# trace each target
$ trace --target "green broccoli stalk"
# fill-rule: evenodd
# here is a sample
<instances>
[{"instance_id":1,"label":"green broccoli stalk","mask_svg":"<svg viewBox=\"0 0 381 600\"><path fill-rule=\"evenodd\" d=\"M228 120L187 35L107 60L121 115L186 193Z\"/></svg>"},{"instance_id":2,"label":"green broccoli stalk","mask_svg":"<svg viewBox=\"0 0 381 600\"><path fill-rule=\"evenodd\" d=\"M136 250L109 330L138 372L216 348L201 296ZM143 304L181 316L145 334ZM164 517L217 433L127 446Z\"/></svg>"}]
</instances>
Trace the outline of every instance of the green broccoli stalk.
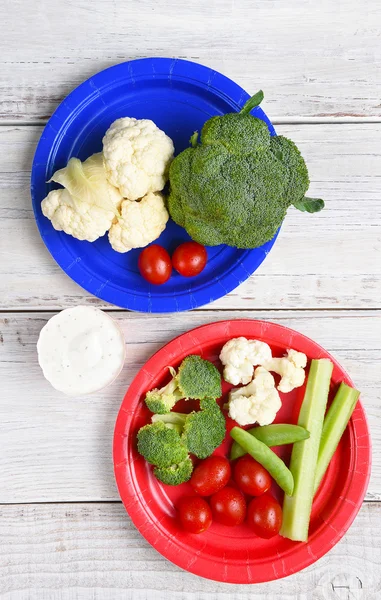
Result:
<instances>
[{"instance_id":1,"label":"green broccoli stalk","mask_svg":"<svg viewBox=\"0 0 381 600\"><path fill-rule=\"evenodd\" d=\"M159 421L143 426L139 431L137 437L137 448L139 453L150 463L161 468L169 467L174 464L179 464L188 457L188 450L181 437L178 431Z\"/></svg>"},{"instance_id":2,"label":"green broccoli stalk","mask_svg":"<svg viewBox=\"0 0 381 600\"><path fill-rule=\"evenodd\" d=\"M184 398L178 388L176 377L176 371L172 367L168 367L172 377L171 381L165 386L159 389L157 388L147 392L145 400L147 406L151 412L162 414L169 413L179 399Z\"/></svg>"},{"instance_id":3,"label":"green broccoli stalk","mask_svg":"<svg viewBox=\"0 0 381 600\"><path fill-rule=\"evenodd\" d=\"M171 367L169 367L172 376L172 380L167 385L160 389L155 388L146 394L145 402L150 411L159 414L165 414L170 412L178 400L183 399L202 399L207 397L216 398L220 397L222 392L221 385L221 377L217 368L210 362L197 355L190 355L185 358L180 365L178 373Z\"/></svg>"},{"instance_id":4,"label":"green broccoli stalk","mask_svg":"<svg viewBox=\"0 0 381 600\"><path fill-rule=\"evenodd\" d=\"M207 398L200 401L200 411L193 411L187 414L172 412L167 415L155 415L151 418L153 423L163 422L167 426L176 427L177 431L182 434L182 440L187 447L189 452L201 459L205 458L211 455L224 439L226 431L225 419L218 405L214 399Z\"/></svg>"},{"instance_id":5,"label":"green broccoli stalk","mask_svg":"<svg viewBox=\"0 0 381 600\"><path fill-rule=\"evenodd\" d=\"M321 199L312 199L305 196L309 183L308 171L303 158L293 142L282 136L271 137L266 123L250 114L251 110L261 102L264 94L260 91L247 102L240 112L213 117L206 122L202 129L199 143L196 131L191 137L191 147L182 152L172 161L169 172L170 192L168 199L169 212L174 221L186 229L191 238L202 244L211 246L225 244L240 248L254 248L262 245L273 237L282 223L288 209L292 204L301 211L314 212L323 209L324 203Z\"/></svg>"}]
</instances>

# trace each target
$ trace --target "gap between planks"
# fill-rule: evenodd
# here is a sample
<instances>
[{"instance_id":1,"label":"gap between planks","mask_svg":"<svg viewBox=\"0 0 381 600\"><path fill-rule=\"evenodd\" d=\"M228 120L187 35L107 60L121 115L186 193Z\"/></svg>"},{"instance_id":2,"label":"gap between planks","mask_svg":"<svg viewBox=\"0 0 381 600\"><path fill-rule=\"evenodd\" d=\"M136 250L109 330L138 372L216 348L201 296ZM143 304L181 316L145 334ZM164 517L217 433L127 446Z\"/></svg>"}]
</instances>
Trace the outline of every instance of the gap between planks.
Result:
<instances>
[{"instance_id":1,"label":"gap between planks","mask_svg":"<svg viewBox=\"0 0 381 600\"><path fill-rule=\"evenodd\" d=\"M85 504L102 505L122 505L122 501L113 499L108 500L103 498L103 499L80 500L80 499L69 500L49 501L33 501L11 502L0 502L0 507L23 506L30 506L61 505L81 505ZM379 503L381 506L381 494L371 494L363 499L363 503L375 504Z\"/></svg>"},{"instance_id":2,"label":"gap between planks","mask_svg":"<svg viewBox=\"0 0 381 600\"><path fill-rule=\"evenodd\" d=\"M339 307L322 308L316 307L310 308L306 307L290 308L265 308L219 308L210 310L210 313L217 312L221 312L238 313L242 312L261 313L271 312L274 313L284 312L288 313L297 312L307 312L334 313L343 312L347 313L358 312L372 312L381 313L381 309L376 307L349 307L351 308ZM197 308L186 311L182 311L170 313L162 313L133 311L128 309L115 306L110 307L102 305L98 306L94 306L105 312L119 314L123 312L130 314L140 315L165 316L171 314L192 313L205 312L207 304ZM66 308L71 308L71 306L53 309L51 308L26 309L22 307L18 307L6 309L0 309L0 314L29 314L33 315L42 313L53 314L60 312Z\"/></svg>"},{"instance_id":3,"label":"gap between planks","mask_svg":"<svg viewBox=\"0 0 381 600\"><path fill-rule=\"evenodd\" d=\"M267 115L274 126L279 125L302 125L347 124L356 124L381 123L381 117L354 117L350 116L328 117L271 117L271 115ZM44 119L28 121L20 121L0 118L0 127L38 127L45 126L49 119Z\"/></svg>"}]
</instances>

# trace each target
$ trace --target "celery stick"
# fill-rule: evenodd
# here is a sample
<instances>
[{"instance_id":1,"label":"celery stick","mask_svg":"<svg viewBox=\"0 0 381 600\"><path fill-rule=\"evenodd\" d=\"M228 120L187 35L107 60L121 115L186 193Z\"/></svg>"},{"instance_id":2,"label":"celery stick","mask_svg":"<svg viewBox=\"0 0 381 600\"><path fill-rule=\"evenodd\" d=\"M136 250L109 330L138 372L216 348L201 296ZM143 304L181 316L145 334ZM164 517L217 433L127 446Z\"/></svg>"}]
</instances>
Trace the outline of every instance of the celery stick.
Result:
<instances>
[{"instance_id":1,"label":"celery stick","mask_svg":"<svg viewBox=\"0 0 381 600\"><path fill-rule=\"evenodd\" d=\"M315 475L314 494L315 494L330 462L345 429L356 405L360 392L342 382L337 393L325 417L323 427L320 444L316 471Z\"/></svg>"},{"instance_id":2,"label":"celery stick","mask_svg":"<svg viewBox=\"0 0 381 600\"><path fill-rule=\"evenodd\" d=\"M306 541L308 537L308 532L313 495L315 475L319 448L330 383L333 367L332 362L327 359L311 360L310 369L304 398L299 415L298 424L310 432L310 438L294 444L291 456L290 469L294 478L294 491L292 496L284 495L283 512L283 521L280 534L285 537L297 541Z\"/></svg>"}]
</instances>

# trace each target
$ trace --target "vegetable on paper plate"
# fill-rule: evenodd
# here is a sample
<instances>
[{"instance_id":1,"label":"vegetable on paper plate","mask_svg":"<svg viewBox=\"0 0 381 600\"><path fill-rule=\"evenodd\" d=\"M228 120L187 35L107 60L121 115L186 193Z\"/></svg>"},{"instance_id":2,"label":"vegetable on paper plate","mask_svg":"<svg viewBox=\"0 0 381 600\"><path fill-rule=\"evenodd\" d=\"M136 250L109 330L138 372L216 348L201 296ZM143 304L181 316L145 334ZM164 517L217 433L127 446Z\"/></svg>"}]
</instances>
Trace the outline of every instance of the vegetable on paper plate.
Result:
<instances>
[{"instance_id":1,"label":"vegetable on paper plate","mask_svg":"<svg viewBox=\"0 0 381 600\"><path fill-rule=\"evenodd\" d=\"M238 490L232 487L226 486L211 496L210 503L212 511L213 519L217 522L227 526L234 526L239 525L244 521L246 514L246 503L243 494Z\"/></svg>"},{"instance_id":2,"label":"vegetable on paper plate","mask_svg":"<svg viewBox=\"0 0 381 600\"><path fill-rule=\"evenodd\" d=\"M189 355L183 360L178 369L178 373L171 367L169 367L172 378L170 382L160 389L156 388L147 392L145 400L147 406L150 411L155 413L162 414L169 413L177 401L184 398L195 399L200 399L211 398L216 399L220 397L222 393L221 382L221 377L217 368L209 361L203 359L197 355Z\"/></svg>"},{"instance_id":3,"label":"vegetable on paper plate","mask_svg":"<svg viewBox=\"0 0 381 600\"><path fill-rule=\"evenodd\" d=\"M231 475L231 469L230 464L227 458L220 456L210 456L198 464L194 470L190 482L193 489L201 496L209 496L221 489L228 483Z\"/></svg>"},{"instance_id":4,"label":"vegetable on paper plate","mask_svg":"<svg viewBox=\"0 0 381 600\"><path fill-rule=\"evenodd\" d=\"M55 172L50 180L60 184L65 188L51 191L41 204L41 209L45 217L49 219L56 230L62 231L80 240L85 240L92 242L103 236L110 228L114 219L119 217L119 208L123 198L117 189L108 182L104 168L102 153L91 155L83 164L78 158L71 158L66 167Z\"/></svg>"},{"instance_id":5,"label":"vegetable on paper plate","mask_svg":"<svg viewBox=\"0 0 381 600\"><path fill-rule=\"evenodd\" d=\"M155 414L152 418L153 423L161 422L177 430L182 436L182 440L186 445L189 452L202 459L206 458L211 455L216 448L222 443L226 433L226 426L225 419L216 401L212 398L200 399L200 410L191 412L187 414L172 412L168 414Z\"/></svg>"},{"instance_id":6,"label":"vegetable on paper plate","mask_svg":"<svg viewBox=\"0 0 381 600\"><path fill-rule=\"evenodd\" d=\"M234 427L230 433L231 437L248 453L267 470L274 479L287 495L293 494L294 482L292 474L281 459L267 446L248 433L248 432L238 427Z\"/></svg>"},{"instance_id":7,"label":"vegetable on paper plate","mask_svg":"<svg viewBox=\"0 0 381 600\"><path fill-rule=\"evenodd\" d=\"M160 285L165 283L170 278L172 270L172 266L170 257L166 249L156 243L144 249L140 254L138 261L138 266L140 273L145 280L154 285Z\"/></svg>"},{"instance_id":8,"label":"vegetable on paper plate","mask_svg":"<svg viewBox=\"0 0 381 600\"><path fill-rule=\"evenodd\" d=\"M123 366L125 358L125 341L122 333L116 322L104 312L94 307L79 306L62 311L50 319L42 329L37 344L38 359L45 377L52 385L56 389L70 396L76 396L96 392L112 382L119 374Z\"/></svg>"},{"instance_id":9,"label":"vegetable on paper plate","mask_svg":"<svg viewBox=\"0 0 381 600\"><path fill-rule=\"evenodd\" d=\"M206 265L208 256L206 248L197 242L189 241L181 244L177 247L172 257L172 263L175 270L181 275L185 277L194 277L202 272Z\"/></svg>"},{"instance_id":10,"label":"vegetable on paper plate","mask_svg":"<svg viewBox=\"0 0 381 600\"><path fill-rule=\"evenodd\" d=\"M177 505L177 509L179 514L179 519L183 529L189 533L198 534L202 533L208 529L212 522L212 512L206 500L198 496L185 496L180 499Z\"/></svg>"},{"instance_id":11,"label":"vegetable on paper plate","mask_svg":"<svg viewBox=\"0 0 381 600\"><path fill-rule=\"evenodd\" d=\"M251 496L260 496L269 490L271 486L272 480L267 470L249 455L245 455L236 462L234 466L234 480L242 492Z\"/></svg>"},{"instance_id":12,"label":"vegetable on paper plate","mask_svg":"<svg viewBox=\"0 0 381 600\"><path fill-rule=\"evenodd\" d=\"M288 393L294 389L302 386L305 379L305 369L307 362L307 358L305 354L292 349L288 349L286 356L278 358L275 357L268 361L263 363L263 367L269 371L274 372L281 375L281 380L278 386L278 390L284 393Z\"/></svg>"},{"instance_id":13,"label":"vegetable on paper plate","mask_svg":"<svg viewBox=\"0 0 381 600\"><path fill-rule=\"evenodd\" d=\"M168 213L165 207L164 198L160 192L146 194L139 202L128 200L123 200L120 208L121 216L111 225L108 236L111 247L116 251L120 253L125 253L134 248L141 248L146 246L158 238L164 230L168 221L169 217Z\"/></svg>"},{"instance_id":14,"label":"vegetable on paper plate","mask_svg":"<svg viewBox=\"0 0 381 600\"><path fill-rule=\"evenodd\" d=\"M272 359L272 352L270 346L264 341L248 339L244 337L233 338L224 344L219 357L224 367L223 378L228 382L234 385L247 384L252 380L255 366L261 365Z\"/></svg>"},{"instance_id":15,"label":"vegetable on paper plate","mask_svg":"<svg viewBox=\"0 0 381 600\"><path fill-rule=\"evenodd\" d=\"M294 492L292 497L285 495L283 506L283 522L280 534L285 537L297 541L306 541L308 537L308 531L312 504L314 493L314 483L319 449L333 366L332 362L327 359L314 359L311 363L305 394L298 418L298 424L310 431L310 438L294 444L291 456L290 469L294 479Z\"/></svg>"},{"instance_id":16,"label":"vegetable on paper plate","mask_svg":"<svg viewBox=\"0 0 381 600\"><path fill-rule=\"evenodd\" d=\"M342 382L330 407L329 408L325 417L323 427L319 449L314 486L314 492L315 494L326 471L329 464L352 414L356 405L360 392Z\"/></svg>"},{"instance_id":17,"label":"vegetable on paper plate","mask_svg":"<svg viewBox=\"0 0 381 600\"><path fill-rule=\"evenodd\" d=\"M174 148L172 140L150 120L125 117L114 121L103 138L103 151L106 173L111 184L118 188L122 196L131 200L138 200L150 192L157 192L163 189L167 179L169 165L173 157Z\"/></svg>"},{"instance_id":18,"label":"vegetable on paper plate","mask_svg":"<svg viewBox=\"0 0 381 600\"><path fill-rule=\"evenodd\" d=\"M250 114L251 110L260 104L264 93L260 91L247 102L240 112L212 117L203 126L199 144L197 133L190 138L192 146L179 154L172 162L169 170L170 190L168 205L171 218L186 230L192 239L204 245L213 246L224 244L240 248L256 248L273 238L291 205L302 211L315 212L323 209L324 203L321 199L312 199L305 196L309 183L308 171L303 158L293 142L282 136L271 137L266 123Z\"/></svg>"},{"instance_id":19,"label":"vegetable on paper plate","mask_svg":"<svg viewBox=\"0 0 381 600\"><path fill-rule=\"evenodd\" d=\"M247 522L256 535L265 539L269 539L278 534L282 523L282 510L280 505L270 494L265 494L263 495L252 499L248 506L247 515Z\"/></svg>"},{"instance_id":20,"label":"vegetable on paper plate","mask_svg":"<svg viewBox=\"0 0 381 600\"><path fill-rule=\"evenodd\" d=\"M297 425L287 424L271 424L269 425L261 426L252 428L246 431L265 444L270 447L279 446L289 444L309 438L309 432L304 428ZM230 453L230 459L234 460L246 454L246 452L238 443L234 441Z\"/></svg>"},{"instance_id":21,"label":"vegetable on paper plate","mask_svg":"<svg viewBox=\"0 0 381 600\"><path fill-rule=\"evenodd\" d=\"M276 415L282 404L279 394L275 387L275 382L273 377L267 370L262 367L256 367L253 381L246 386L230 390L228 404L229 416L239 424L244 425L252 424L257 422L261 425L266 425L271 423L275 420Z\"/></svg>"}]
</instances>

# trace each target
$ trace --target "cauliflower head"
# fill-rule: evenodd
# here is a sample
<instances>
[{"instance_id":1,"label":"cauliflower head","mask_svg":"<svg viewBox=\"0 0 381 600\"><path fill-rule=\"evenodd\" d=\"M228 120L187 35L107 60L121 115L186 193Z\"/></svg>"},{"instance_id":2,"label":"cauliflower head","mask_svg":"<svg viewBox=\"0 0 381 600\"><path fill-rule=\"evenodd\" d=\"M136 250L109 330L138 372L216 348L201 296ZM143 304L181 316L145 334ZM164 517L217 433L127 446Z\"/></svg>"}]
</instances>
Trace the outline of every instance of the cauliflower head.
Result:
<instances>
[{"instance_id":1,"label":"cauliflower head","mask_svg":"<svg viewBox=\"0 0 381 600\"><path fill-rule=\"evenodd\" d=\"M232 390L229 395L229 400L228 404L229 410L229 416L241 426L257 423L260 425L267 425L273 422L278 411L282 405L279 394L275 387L275 382L273 376L264 368L260 366L255 369L254 378L252 382L247 386Z\"/></svg>"},{"instance_id":2,"label":"cauliflower head","mask_svg":"<svg viewBox=\"0 0 381 600\"><path fill-rule=\"evenodd\" d=\"M54 229L64 232L80 240L85 240L92 242L103 236L110 227L113 221L115 216L113 212L105 210L97 206L86 203L82 203L80 209L75 205L69 192L65 189L59 189L50 192L46 198L42 201L41 206L43 214L52 222Z\"/></svg>"},{"instance_id":3,"label":"cauliflower head","mask_svg":"<svg viewBox=\"0 0 381 600\"><path fill-rule=\"evenodd\" d=\"M140 120L127 117L116 120L107 131L103 139L103 149L104 161L108 179L112 185L116 186L124 197L130 200L136 200L143 197L148 193L162 190L168 177L169 164L173 158L174 148L172 140L150 120L144 119Z\"/></svg>"},{"instance_id":4,"label":"cauliflower head","mask_svg":"<svg viewBox=\"0 0 381 600\"><path fill-rule=\"evenodd\" d=\"M303 385L305 378L305 368L307 364L307 358L305 354L292 349L289 349L286 356L279 358L273 358L270 360L263 363L264 367L268 370L281 375L281 380L278 386L278 390L282 392L287 393Z\"/></svg>"},{"instance_id":5,"label":"cauliflower head","mask_svg":"<svg viewBox=\"0 0 381 600\"><path fill-rule=\"evenodd\" d=\"M105 234L118 214L118 210L122 200L119 191L108 182L104 168L102 153L91 155L83 164L78 158L71 158L66 167L55 172L51 180L63 186L63 188L51 191L41 204L42 213L49 219L56 230L62 231L80 240L94 241Z\"/></svg>"},{"instance_id":6,"label":"cauliflower head","mask_svg":"<svg viewBox=\"0 0 381 600\"><path fill-rule=\"evenodd\" d=\"M265 362L271 360L272 356L271 349L269 345L258 340L249 340L244 337L240 337L231 339L224 345L220 354L220 359L224 367L223 375L225 380L233 385L246 384L252 380L254 371L254 366L261 365Z\"/></svg>"},{"instance_id":7,"label":"cauliflower head","mask_svg":"<svg viewBox=\"0 0 381 600\"><path fill-rule=\"evenodd\" d=\"M169 216L165 206L162 194L158 193L149 193L138 202L128 200L124 200L121 205L121 218L115 223L111 227L109 231L109 240L112 247L115 251L122 253L127 252L133 248L145 247L160 236L166 226Z\"/></svg>"}]
</instances>

